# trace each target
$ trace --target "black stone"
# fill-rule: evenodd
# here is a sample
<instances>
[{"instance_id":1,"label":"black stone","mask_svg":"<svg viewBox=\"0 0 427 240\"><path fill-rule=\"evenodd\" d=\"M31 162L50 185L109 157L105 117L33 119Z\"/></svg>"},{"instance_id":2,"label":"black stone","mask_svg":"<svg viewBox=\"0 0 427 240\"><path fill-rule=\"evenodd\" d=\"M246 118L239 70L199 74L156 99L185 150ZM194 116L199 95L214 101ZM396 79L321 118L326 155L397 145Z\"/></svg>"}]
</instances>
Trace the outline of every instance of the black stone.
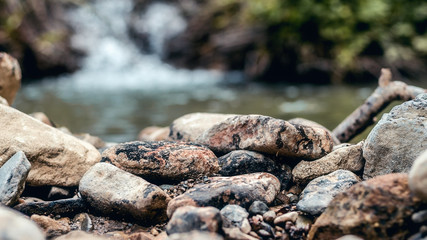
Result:
<instances>
[{"instance_id":1,"label":"black stone","mask_svg":"<svg viewBox=\"0 0 427 240\"><path fill-rule=\"evenodd\" d=\"M86 203L83 199L79 198L69 198L71 199L66 199L54 201L37 202L25 203L20 204L15 206L14 209L19 211L24 214L29 216L34 214L43 215L50 215L50 214L54 215L69 216L86 211L87 207Z\"/></svg>"}]
</instances>

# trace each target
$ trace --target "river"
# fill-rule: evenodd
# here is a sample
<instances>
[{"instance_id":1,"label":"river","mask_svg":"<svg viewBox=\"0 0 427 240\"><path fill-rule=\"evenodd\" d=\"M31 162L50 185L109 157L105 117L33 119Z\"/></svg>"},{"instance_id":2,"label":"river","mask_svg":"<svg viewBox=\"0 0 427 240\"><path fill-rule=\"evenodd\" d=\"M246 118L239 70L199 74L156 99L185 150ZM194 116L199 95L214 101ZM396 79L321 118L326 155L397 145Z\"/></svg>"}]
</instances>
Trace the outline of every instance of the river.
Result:
<instances>
[{"instance_id":1,"label":"river","mask_svg":"<svg viewBox=\"0 0 427 240\"><path fill-rule=\"evenodd\" d=\"M301 117L312 120L332 129L368 97L376 85L354 86L339 85L335 86L290 85L283 84L269 85L244 81L238 72L224 73L216 71L177 69L161 61L162 45L167 39L185 28L185 21L175 7L162 3L153 3L141 17L141 30L148 34L152 53L142 53L129 38L126 31L127 17L132 8L131 0L97 0L88 5L70 10L67 16L78 32L73 39L73 44L87 51L88 55L84 61L82 69L70 75L44 79L23 85L14 104L16 108L26 113L43 112L57 125L67 127L74 133L88 133L101 137L104 141L121 142L135 140L140 130L150 125L167 126L175 119L187 113L201 112L248 114L260 114L282 119Z\"/></svg>"}]
</instances>

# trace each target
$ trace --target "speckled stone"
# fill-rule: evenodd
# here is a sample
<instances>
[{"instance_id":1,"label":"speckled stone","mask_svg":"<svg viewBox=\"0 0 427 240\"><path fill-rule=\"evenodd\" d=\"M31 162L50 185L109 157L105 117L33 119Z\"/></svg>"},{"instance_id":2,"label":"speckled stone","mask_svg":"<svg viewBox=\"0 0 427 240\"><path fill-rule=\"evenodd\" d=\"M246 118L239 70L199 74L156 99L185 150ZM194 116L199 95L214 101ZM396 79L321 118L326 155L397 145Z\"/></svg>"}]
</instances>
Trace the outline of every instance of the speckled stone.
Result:
<instances>
[{"instance_id":1,"label":"speckled stone","mask_svg":"<svg viewBox=\"0 0 427 240\"><path fill-rule=\"evenodd\" d=\"M212 151L205 147L196 144L180 142L162 141L149 141L145 142L135 141L116 145L106 150L102 154L102 161L111 163L116 166L126 171L142 177L147 180L155 183L174 182L185 180L191 178L195 178L206 175L211 175L219 171L218 159Z\"/></svg>"},{"instance_id":2,"label":"speckled stone","mask_svg":"<svg viewBox=\"0 0 427 240\"><path fill-rule=\"evenodd\" d=\"M144 224L150 224L166 220L166 208L167 204L170 199L166 193L157 186L148 182L143 179L132 174L124 171L108 163L97 163L84 175L79 184L79 190L83 198L95 209L103 214L108 215L132 217L136 220Z\"/></svg>"},{"instance_id":3,"label":"speckled stone","mask_svg":"<svg viewBox=\"0 0 427 240\"><path fill-rule=\"evenodd\" d=\"M353 234L365 239L407 239L412 225L411 215L419 209L421 202L410 190L408 184L408 174L389 174L381 176L356 184L347 190L339 194L332 200L327 208L324 212L316 221L310 230L308 239L334 239L347 234Z\"/></svg>"},{"instance_id":4,"label":"speckled stone","mask_svg":"<svg viewBox=\"0 0 427 240\"><path fill-rule=\"evenodd\" d=\"M242 115L229 118L215 125L211 128L203 133L196 141L196 142L207 146L216 153L221 154L225 154L234 150L249 150L279 156L306 159L317 159L332 151L333 145L333 141L331 135L323 129L304 125L292 124L286 121L266 116L256 115Z\"/></svg>"},{"instance_id":5,"label":"speckled stone","mask_svg":"<svg viewBox=\"0 0 427 240\"><path fill-rule=\"evenodd\" d=\"M188 232L195 230L205 231L212 232L219 232L222 226L222 218L220 212L217 208L211 207L202 207L184 206L177 209L172 216L166 227L166 231L168 235L179 233L183 233Z\"/></svg>"},{"instance_id":6,"label":"speckled stone","mask_svg":"<svg viewBox=\"0 0 427 240\"><path fill-rule=\"evenodd\" d=\"M230 204L222 208L220 212L223 220L223 227L228 228L237 227L241 228L242 226L244 227L249 225L250 227L248 219L249 214L245 209L238 205Z\"/></svg>"},{"instance_id":7,"label":"speckled stone","mask_svg":"<svg viewBox=\"0 0 427 240\"><path fill-rule=\"evenodd\" d=\"M274 175L267 173L255 173L251 174L248 174L230 177L209 177L210 183L203 184L198 184L183 194L171 200L168 205L167 213L169 217L172 216L173 212L179 207L188 205L193 206L213 206L219 208L221 208L228 204L236 204L246 208L254 201L258 200L263 201L269 204L274 200L280 189L280 182Z\"/></svg>"}]
</instances>

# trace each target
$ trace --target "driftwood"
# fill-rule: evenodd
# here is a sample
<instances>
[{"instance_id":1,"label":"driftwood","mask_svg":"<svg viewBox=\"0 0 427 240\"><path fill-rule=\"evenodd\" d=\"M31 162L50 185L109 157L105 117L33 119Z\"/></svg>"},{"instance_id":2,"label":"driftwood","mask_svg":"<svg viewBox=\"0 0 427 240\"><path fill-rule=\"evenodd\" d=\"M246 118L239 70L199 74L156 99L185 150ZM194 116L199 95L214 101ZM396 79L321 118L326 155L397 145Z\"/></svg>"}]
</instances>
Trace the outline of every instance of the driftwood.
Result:
<instances>
[{"instance_id":1,"label":"driftwood","mask_svg":"<svg viewBox=\"0 0 427 240\"><path fill-rule=\"evenodd\" d=\"M427 90L425 89L409 85L400 81L392 81L392 75L390 69L383 68L381 71L381 75L379 78L379 85L363 104L359 107L344 120L333 130L333 134L342 142L347 142L365 130L369 126L375 122L375 116L383 110L390 103L395 100L400 100L407 101L415 98L418 94L427 92Z\"/></svg>"}]
</instances>

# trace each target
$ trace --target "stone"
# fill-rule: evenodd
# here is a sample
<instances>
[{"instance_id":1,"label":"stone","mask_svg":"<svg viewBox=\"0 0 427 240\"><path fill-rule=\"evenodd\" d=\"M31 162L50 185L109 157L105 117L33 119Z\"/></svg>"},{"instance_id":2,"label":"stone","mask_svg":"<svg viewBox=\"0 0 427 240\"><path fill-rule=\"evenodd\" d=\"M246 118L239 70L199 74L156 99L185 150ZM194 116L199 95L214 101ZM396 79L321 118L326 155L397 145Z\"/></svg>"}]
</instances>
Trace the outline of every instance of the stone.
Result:
<instances>
[{"instance_id":1,"label":"stone","mask_svg":"<svg viewBox=\"0 0 427 240\"><path fill-rule=\"evenodd\" d=\"M220 235L216 233L211 232L201 231L193 230L195 231L180 233L178 233L167 236L169 237L165 240L184 240L188 239L201 240L224 240L224 238Z\"/></svg>"},{"instance_id":2,"label":"stone","mask_svg":"<svg viewBox=\"0 0 427 240\"><path fill-rule=\"evenodd\" d=\"M316 221L309 232L308 239L334 239L347 234L353 234L364 239L405 239L409 236L412 223L411 219L411 215L419 209L422 201L410 191L408 184L408 174L396 173L376 177L359 183L339 194L332 200L327 208L323 213Z\"/></svg>"},{"instance_id":3,"label":"stone","mask_svg":"<svg viewBox=\"0 0 427 240\"><path fill-rule=\"evenodd\" d=\"M77 186L82 176L91 166L100 161L100 153L92 146L72 136L66 134L10 107L0 105L0 122L4 123L0 128L0 149L2 149L0 156L0 167L8 159L17 152L22 150L31 164L31 169L27 178L27 184L35 186L51 185L58 186Z\"/></svg>"},{"instance_id":4,"label":"stone","mask_svg":"<svg viewBox=\"0 0 427 240\"><path fill-rule=\"evenodd\" d=\"M288 120L289 123L294 124L310 126L318 128L321 128L328 132L332 137L332 139L334 143L334 145L338 145L341 144L340 140L328 129L322 125L318 123L307 119L301 118L294 118Z\"/></svg>"},{"instance_id":5,"label":"stone","mask_svg":"<svg viewBox=\"0 0 427 240\"><path fill-rule=\"evenodd\" d=\"M343 236L336 239L337 240L364 240L364 239L354 235L345 235Z\"/></svg>"},{"instance_id":6,"label":"stone","mask_svg":"<svg viewBox=\"0 0 427 240\"><path fill-rule=\"evenodd\" d=\"M228 118L236 116L235 114L227 114L205 113L190 113L178 118L174 120L170 126L170 133L169 135L170 139L174 140L190 142L194 142L201 135L207 130L216 124L222 122Z\"/></svg>"},{"instance_id":7,"label":"stone","mask_svg":"<svg viewBox=\"0 0 427 240\"><path fill-rule=\"evenodd\" d=\"M366 160L363 175L363 179L368 179L373 177L390 173L401 172L408 173L415 160L427 147L427 93L418 95L415 99L394 107L388 114L384 114L381 119L371 131L365 141L363 149L363 156Z\"/></svg>"},{"instance_id":8,"label":"stone","mask_svg":"<svg viewBox=\"0 0 427 240\"><path fill-rule=\"evenodd\" d=\"M6 99L1 96L0 97L0 104L7 106L9 106L9 104Z\"/></svg>"},{"instance_id":9,"label":"stone","mask_svg":"<svg viewBox=\"0 0 427 240\"><path fill-rule=\"evenodd\" d=\"M318 128L304 125L292 124L286 121L266 116L258 115L242 115L228 118L212 127L201 135L195 142L205 145L218 154L225 154L234 150L250 150L282 157L294 158L311 160L319 158L332 151L333 145L333 141L331 135L322 128Z\"/></svg>"},{"instance_id":10,"label":"stone","mask_svg":"<svg viewBox=\"0 0 427 240\"><path fill-rule=\"evenodd\" d=\"M427 210L424 210L417 212L413 214L411 218L414 223L422 223L427 222Z\"/></svg>"},{"instance_id":11,"label":"stone","mask_svg":"<svg viewBox=\"0 0 427 240\"><path fill-rule=\"evenodd\" d=\"M290 221L294 223L295 223L299 215L298 212L289 212L287 213L286 213L276 217L274 221L274 224L277 225L287 223L285 222Z\"/></svg>"},{"instance_id":12,"label":"stone","mask_svg":"<svg viewBox=\"0 0 427 240\"><path fill-rule=\"evenodd\" d=\"M276 214L275 211L271 210L270 210L266 212L262 215L264 221L269 223L273 223L275 218L276 218Z\"/></svg>"},{"instance_id":13,"label":"stone","mask_svg":"<svg viewBox=\"0 0 427 240\"><path fill-rule=\"evenodd\" d=\"M112 239L110 238L101 236L89 233L82 231L72 231L68 233L59 237L55 238L55 240L103 240Z\"/></svg>"},{"instance_id":14,"label":"stone","mask_svg":"<svg viewBox=\"0 0 427 240\"><path fill-rule=\"evenodd\" d=\"M43 215L50 215L48 214L57 215L72 215L81 212L86 211L87 207L86 201L80 198L72 198L68 199L64 199L53 201L30 201L19 204L13 207L14 209L26 215L30 216L34 214Z\"/></svg>"},{"instance_id":15,"label":"stone","mask_svg":"<svg viewBox=\"0 0 427 240\"><path fill-rule=\"evenodd\" d=\"M50 190L48 195L47 199L51 201L56 200L62 199L69 198L73 197L74 192L73 190L75 189L67 189L53 186Z\"/></svg>"},{"instance_id":16,"label":"stone","mask_svg":"<svg viewBox=\"0 0 427 240\"><path fill-rule=\"evenodd\" d=\"M44 240L45 237L41 229L35 223L30 220L25 216L16 211L4 206L0 205L0 239L27 240L29 239L34 240Z\"/></svg>"},{"instance_id":17,"label":"stone","mask_svg":"<svg viewBox=\"0 0 427 240\"><path fill-rule=\"evenodd\" d=\"M118 144L106 150L102 154L102 162L109 162L118 167L126 171L142 177L147 180L155 182L176 182L192 178L196 178L207 175L211 175L219 171L218 159L212 151L203 146L191 143L165 141L151 142L145 142L136 141L126 143Z\"/></svg>"},{"instance_id":18,"label":"stone","mask_svg":"<svg viewBox=\"0 0 427 240\"><path fill-rule=\"evenodd\" d=\"M45 113L41 112L35 112L28 115L38 120L43 123L52 127L55 127L55 124L49 119Z\"/></svg>"},{"instance_id":19,"label":"stone","mask_svg":"<svg viewBox=\"0 0 427 240\"><path fill-rule=\"evenodd\" d=\"M255 215L259 214L262 215L266 212L269 211L269 208L267 204L261 201L254 201L250 206L248 210L251 215Z\"/></svg>"},{"instance_id":20,"label":"stone","mask_svg":"<svg viewBox=\"0 0 427 240\"><path fill-rule=\"evenodd\" d=\"M306 185L310 181L318 177L326 175L340 169L356 172L361 171L364 165L364 160L362 155L363 141L355 145L352 145L340 148L317 160L313 161L301 161L293 168L292 173L294 183L302 185Z\"/></svg>"},{"instance_id":21,"label":"stone","mask_svg":"<svg viewBox=\"0 0 427 240\"><path fill-rule=\"evenodd\" d=\"M172 216L166 227L166 231L168 235L177 233L181 233L190 232L194 230L202 231L215 232L219 232L222 227L222 220L220 212L217 208L211 207L201 207L185 206L177 209Z\"/></svg>"},{"instance_id":22,"label":"stone","mask_svg":"<svg viewBox=\"0 0 427 240\"><path fill-rule=\"evenodd\" d=\"M63 220L55 220L49 217L33 214L30 219L36 223L37 223L39 227L43 230L47 238L51 238L59 236L68 233L71 229L69 223Z\"/></svg>"},{"instance_id":23,"label":"stone","mask_svg":"<svg viewBox=\"0 0 427 240\"><path fill-rule=\"evenodd\" d=\"M337 194L342 192L349 188L360 181L359 177L353 173L347 170L338 170L329 174L315 179L310 182L305 188L301 194L299 202L297 204L297 209L304 212L308 213L312 215L320 215L326 208L330 202Z\"/></svg>"},{"instance_id":24,"label":"stone","mask_svg":"<svg viewBox=\"0 0 427 240\"><path fill-rule=\"evenodd\" d=\"M94 227L92 220L88 214L86 213L80 213L76 215L75 215L73 219L73 221L79 230L80 230L87 232L91 231L95 228Z\"/></svg>"},{"instance_id":25,"label":"stone","mask_svg":"<svg viewBox=\"0 0 427 240\"><path fill-rule=\"evenodd\" d=\"M239 228L235 227L233 228L223 228L226 238L226 239L241 240L257 240L258 238L253 237L249 235L246 233L242 232Z\"/></svg>"},{"instance_id":26,"label":"stone","mask_svg":"<svg viewBox=\"0 0 427 240\"><path fill-rule=\"evenodd\" d=\"M427 151L424 151L421 155L417 157L412 166L409 173L409 186L412 191L421 198L425 201L427 201Z\"/></svg>"},{"instance_id":27,"label":"stone","mask_svg":"<svg viewBox=\"0 0 427 240\"><path fill-rule=\"evenodd\" d=\"M221 208L228 204L236 204L245 208L249 207L252 202L258 200L266 202L268 204L272 203L280 189L280 182L276 177L268 173L252 173L254 174L249 174L230 177L209 177L210 183L202 183L196 185L183 194L171 200L168 205L167 214L170 217L177 208L183 206L213 206L219 208Z\"/></svg>"},{"instance_id":28,"label":"stone","mask_svg":"<svg viewBox=\"0 0 427 240\"><path fill-rule=\"evenodd\" d=\"M244 150L236 150L229 153L218 158L220 169L219 173L223 176L232 176L251 173L260 172L265 172L274 173L278 171L278 167L274 161L260 153Z\"/></svg>"},{"instance_id":29,"label":"stone","mask_svg":"<svg viewBox=\"0 0 427 240\"><path fill-rule=\"evenodd\" d=\"M8 54L0 51L0 96L7 100L8 104L11 106L21 85L21 70L18 61L14 58Z\"/></svg>"},{"instance_id":30,"label":"stone","mask_svg":"<svg viewBox=\"0 0 427 240\"><path fill-rule=\"evenodd\" d=\"M87 133L83 133L79 134L74 134L72 135L79 139L88 143L95 147L96 149L100 149L106 147L107 145L102 139L96 136L93 136Z\"/></svg>"},{"instance_id":31,"label":"stone","mask_svg":"<svg viewBox=\"0 0 427 240\"><path fill-rule=\"evenodd\" d=\"M4 165L0 167L0 203L9 206L13 206L18 200L24 190L25 186L25 182L31 167L30 163L27 159L22 151L19 151L11 157Z\"/></svg>"},{"instance_id":32,"label":"stone","mask_svg":"<svg viewBox=\"0 0 427 240\"><path fill-rule=\"evenodd\" d=\"M119 215L131 217L144 224L152 224L166 219L166 207L170 199L166 193L157 186L148 182L143 179L107 163L97 163L85 173L79 184L79 191L84 199L88 202L91 207L106 215Z\"/></svg>"},{"instance_id":33,"label":"stone","mask_svg":"<svg viewBox=\"0 0 427 240\"><path fill-rule=\"evenodd\" d=\"M248 219L249 214L245 209L238 205L230 204L222 208L220 212L222 217L223 225L223 227L228 228L236 227L240 228L244 227L242 228L246 229L248 225L250 227L250 225ZM247 232L251 231L249 227L249 231L247 231Z\"/></svg>"},{"instance_id":34,"label":"stone","mask_svg":"<svg viewBox=\"0 0 427 240\"><path fill-rule=\"evenodd\" d=\"M138 140L141 141L156 141L169 140L169 134L170 132L169 127L161 127L156 126L152 126L142 129L138 135Z\"/></svg>"}]
</instances>

